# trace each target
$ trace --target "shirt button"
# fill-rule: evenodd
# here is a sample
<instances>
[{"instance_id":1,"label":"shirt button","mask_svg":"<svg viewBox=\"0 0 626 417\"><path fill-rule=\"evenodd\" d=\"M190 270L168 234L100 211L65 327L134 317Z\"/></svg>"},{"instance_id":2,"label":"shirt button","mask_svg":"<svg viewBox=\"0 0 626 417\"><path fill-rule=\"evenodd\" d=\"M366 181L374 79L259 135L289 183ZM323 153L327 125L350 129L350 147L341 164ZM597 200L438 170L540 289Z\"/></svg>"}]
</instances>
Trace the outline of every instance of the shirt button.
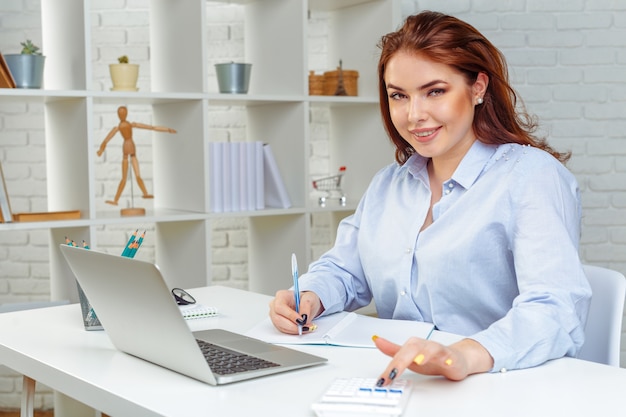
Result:
<instances>
[{"instance_id":1,"label":"shirt button","mask_svg":"<svg viewBox=\"0 0 626 417\"><path fill-rule=\"evenodd\" d=\"M401 296L405 296L406 295L406 291L404 290L403 289L400 293Z\"/></svg>"},{"instance_id":2,"label":"shirt button","mask_svg":"<svg viewBox=\"0 0 626 417\"><path fill-rule=\"evenodd\" d=\"M408 247L410 248L407 248L405 252L407 253L405 254L409 254L412 253L412 248Z\"/></svg>"},{"instance_id":3,"label":"shirt button","mask_svg":"<svg viewBox=\"0 0 626 417\"><path fill-rule=\"evenodd\" d=\"M507 371L507 369L505 368L501 368L500 371L500 373L506 373Z\"/></svg>"},{"instance_id":4,"label":"shirt button","mask_svg":"<svg viewBox=\"0 0 626 417\"><path fill-rule=\"evenodd\" d=\"M447 195L448 195L452 192L451 191L450 189L446 189L444 193Z\"/></svg>"}]
</instances>

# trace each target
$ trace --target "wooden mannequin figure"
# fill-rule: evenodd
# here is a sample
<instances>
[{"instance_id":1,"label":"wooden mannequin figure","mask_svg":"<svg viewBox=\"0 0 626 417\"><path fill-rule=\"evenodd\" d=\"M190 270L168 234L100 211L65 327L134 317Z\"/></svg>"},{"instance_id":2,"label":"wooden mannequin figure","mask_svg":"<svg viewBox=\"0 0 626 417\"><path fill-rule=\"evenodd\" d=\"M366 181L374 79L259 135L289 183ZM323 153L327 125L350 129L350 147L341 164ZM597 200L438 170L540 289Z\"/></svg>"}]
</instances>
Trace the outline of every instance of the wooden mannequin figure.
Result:
<instances>
[{"instance_id":1,"label":"wooden mannequin figure","mask_svg":"<svg viewBox=\"0 0 626 417\"><path fill-rule=\"evenodd\" d=\"M105 149L107 144L118 131L122 136L124 141L123 146L122 175L114 200L106 200L107 204L117 205L119 199L126 184L127 180L129 164L129 158L132 166L136 181L143 194L142 198L153 198L153 195L148 193L140 174L139 163L137 158L135 145L132 134L134 128L138 128L170 133L176 133L176 130L166 127L148 125L135 122L130 122L126 120L128 111L125 106L118 107L118 114L120 121L119 125L112 128L112 129L103 141L97 153L98 157L102 155Z\"/></svg>"}]
</instances>

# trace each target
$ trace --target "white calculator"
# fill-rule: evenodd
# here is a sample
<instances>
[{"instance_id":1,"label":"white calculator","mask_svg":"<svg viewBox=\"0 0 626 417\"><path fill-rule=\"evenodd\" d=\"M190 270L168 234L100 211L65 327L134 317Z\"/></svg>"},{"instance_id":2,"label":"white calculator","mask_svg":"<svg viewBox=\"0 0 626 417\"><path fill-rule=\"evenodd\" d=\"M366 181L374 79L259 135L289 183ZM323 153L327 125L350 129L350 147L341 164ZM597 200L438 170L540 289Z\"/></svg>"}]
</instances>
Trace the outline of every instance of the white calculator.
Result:
<instances>
[{"instance_id":1,"label":"white calculator","mask_svg":"<svg viewBox=\"0 0 626 417\"><path fill-rule=\"evenodd\" d=\"M312 408L318 417L362 417L371 415L396 417L402 415L410 397L411 381L400 379L385 387L376 387L377 379L371 378L349 377L351 378L339 378L335 379L316 403L312 404Z\"/></svg>"}]
</instances>

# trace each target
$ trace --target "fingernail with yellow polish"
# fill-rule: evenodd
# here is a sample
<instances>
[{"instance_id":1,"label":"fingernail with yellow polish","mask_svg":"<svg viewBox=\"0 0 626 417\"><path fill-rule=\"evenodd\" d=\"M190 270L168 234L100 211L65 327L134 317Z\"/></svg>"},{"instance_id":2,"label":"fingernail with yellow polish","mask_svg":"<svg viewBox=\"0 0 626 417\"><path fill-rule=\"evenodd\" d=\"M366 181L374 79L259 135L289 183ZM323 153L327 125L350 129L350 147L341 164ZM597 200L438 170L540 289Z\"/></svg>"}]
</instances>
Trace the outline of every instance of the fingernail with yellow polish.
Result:
<instances>
[{"instance_id":1,"label":"fingernail with yellow polish","mask_svg":"<svg viewBox=\"0 0 626 417\"><path fill-rule=\"evenodd\" d=\"M446 365L451 366L453 362L452 359L447 359L445 362Z\"/></svg>"},{"instance_id":2,"label":"fingernail with yellow polish","mask_svg":"<svg viewBox=\"0 0 626 417\"><path fill-rule=\"evenodd\" d=\"M420 354L415 357L414 362L419 365L421 365L424 360L424 355L422 354Z\"/></svg>"},{"instance_id":3,"label":"fingernail with yellow polish","mask_svg":"<svg viewBox=\"0 0 626 417\"><path fill-rule=\"evenodd\" d=\"M374 342L379 338L379 336L375 335L374 335L373 334L372 339Z\"/></svg>"}]
</instances>

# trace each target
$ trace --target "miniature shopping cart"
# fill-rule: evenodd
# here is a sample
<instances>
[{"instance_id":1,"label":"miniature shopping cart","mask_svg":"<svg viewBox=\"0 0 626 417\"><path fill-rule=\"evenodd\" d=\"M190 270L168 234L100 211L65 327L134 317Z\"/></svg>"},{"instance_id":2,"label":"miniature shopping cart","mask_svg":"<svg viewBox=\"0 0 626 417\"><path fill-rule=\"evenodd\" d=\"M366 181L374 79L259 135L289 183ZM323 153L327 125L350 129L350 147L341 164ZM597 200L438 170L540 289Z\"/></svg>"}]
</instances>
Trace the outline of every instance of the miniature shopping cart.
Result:
<instances>
[{"instance_id":1,"label":"miniature shopping cart","mask_svg":"<svg viewBox=\"0 0 626 417\"><path fill-rule=\"evenodd\" d=\"M314 189L324 192L325 195L319 197L318 202L321 207L325 207L328 199L334 196L338 199L339 204L342 206L346 206L346 197L341 188L341 181L346 170L346 166L341 166L337 175L322 178L312 181Z\"/></svg>"}]
</instances>

